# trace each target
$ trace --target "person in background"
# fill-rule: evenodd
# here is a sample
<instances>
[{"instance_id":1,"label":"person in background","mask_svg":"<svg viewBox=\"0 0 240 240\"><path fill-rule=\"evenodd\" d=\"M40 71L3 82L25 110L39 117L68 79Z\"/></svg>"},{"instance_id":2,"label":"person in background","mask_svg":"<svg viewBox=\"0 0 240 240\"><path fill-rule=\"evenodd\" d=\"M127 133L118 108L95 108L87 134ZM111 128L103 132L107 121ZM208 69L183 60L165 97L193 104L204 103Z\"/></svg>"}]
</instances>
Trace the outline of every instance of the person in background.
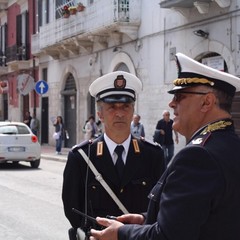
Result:
<instances>
[{"instance_id":1,"label":"person in background","mask_svg":"<svg viewBox=\"0 0 240 240\"><path fill-rule=\"evenodd\" d=\"M139 138L141 137L145 137L145 133L143 124L139 122L141 118L139 114L134 114L133 117L133 119L131 123L131 132L134 136Z\"/></svg>"},{"instance_id":2,"label":"person in background","mask_svg":"<svg viewBox=\"0 0 240 240\"><path fill-rule=\"evenodd\" d=\"M97 113L99 118L104 125L104 133L98 138L94 140L87 140L76 146L69 153L68 158L64 172L62 196L65 214L73 228L69 230L69 235L76 239L76 231L80 228L87 232L93 223L86 220L72 211L72 208L75 208L92 216L91 217L122 214L122 211L99 182L79 152L79 150L83 150L106 182L121 202L128 212L135 212L139 213L147 210L149 192L163 172L164 164L163 150L159 145L148 142L146 139L138 139L131 135L130 126L134 111L136 96L142 88L142 83L137 77L129 73L121 71L117 71L105 75L97 79L90 85L89 92L96 99L97 105Z\"/></svg>"},{"instance_id":3,"label":"person in background","mask_svg":"<svg viewBox=\"0 0 240 240\"><path fill-rule=\"evenodd\" d=\"M86 140L95 139L98 134L98 127L95 121L95 118L92 114L88 119L87 123L86 123L84 128L85 132L84 139Z\"/></svg>"},{"instance_id":4,"label":"person in background","mask_svg":"<svg viewBox=\"0 0 240 240\"><path fill-rule=\"evenodd\" d=\"M39 121L36 117L36 113L34 112L33 111L32 118L30 123L30 127L34 135L35 134L37 136L38 136L39 128Z\"/></svg>"},{"instance_id":5,"label":"person in background","mask_svg":"<svg viewBox=\"0 0 240 240\"><path fill-rule=\"evenodd\" d=\"M162 114L163 118L160 120L158 122L156 126L156 130L159 130L160 138L161 138L161 142L159 142L162 146L164 151L165 159L165 166L167 166L174 154L174 148L173 131L175 135L175 143L178 144L179 140L177 131L176 131L172 129L173 121L174 120L170 119L170 113L168 110L164 110Z\"/></svg>"},{"instance_id":6,"label":"person in background","mask_svg":"<svg viewBox=\"0 0 240 240\"><path fill-rule=\"evenodd\" d=\"M57 117L53 125L55 126L55 132L58 133L58 138L56 140L56 154L61 155L62 143L63 139L64 141L65 133L65 128L62 117L61 116L57 116Z\"/></svg>"},{"instance_id":7,"label":"person in background","mask_svg":"<svg viewBox=\"0 0 240 240\"><path fill-rule=\"evenodd\" d=\"M23 122L30 127L31 120L32 118L29 111L26 111L24 121Z\"/></svg>"},{"instance_id":8,"label":"person in background","mask_svg":"<svg viewBox=\"0 0 240 240\"><path fill-rule=\"evenodd\" d=\"M102 218L97 218L97 222L103 226L103 231L91 230L91 240L124 240L128 239L135 240L174 240L178 239L185 240L235 240L240 239L240 190L239 186L240 180L240 140L234 129L234 124L230 113L234 95L236 91L240 91L240 79L227 73L206 66L180 53L176 53L176 60L179 72L178 77L174 82L174 88L168 92L174 96L168 105L174 110L173 129L186 137L187 145L176 154L164 173L149 195L150 200L147 213L143 214L129 214L118 217L118 221Z\"/></svg>"}]
</instances>

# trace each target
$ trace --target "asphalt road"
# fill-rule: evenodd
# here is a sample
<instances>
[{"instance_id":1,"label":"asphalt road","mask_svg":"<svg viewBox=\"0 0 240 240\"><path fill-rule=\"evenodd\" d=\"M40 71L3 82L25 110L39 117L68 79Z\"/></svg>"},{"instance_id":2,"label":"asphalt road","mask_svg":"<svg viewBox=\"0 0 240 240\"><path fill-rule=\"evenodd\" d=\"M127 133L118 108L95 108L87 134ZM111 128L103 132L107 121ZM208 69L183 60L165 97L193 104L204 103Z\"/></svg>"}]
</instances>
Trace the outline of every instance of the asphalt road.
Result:
<instances>
[{"instance_id":1,"label":"asphalt road","mask_svg":"<svg viewBox=\"0 0 240 240\"><path fill-rule=\"evenodd\" d=\"M0 240L68 240L67 230L71 227L64 215L61 197L62 179L62 175L65 164L64 162L42 160L39 169L32 169L28 163L20 163L19 165L15 166L9 163L0 165Z\"/></svg>"}]
</instances>

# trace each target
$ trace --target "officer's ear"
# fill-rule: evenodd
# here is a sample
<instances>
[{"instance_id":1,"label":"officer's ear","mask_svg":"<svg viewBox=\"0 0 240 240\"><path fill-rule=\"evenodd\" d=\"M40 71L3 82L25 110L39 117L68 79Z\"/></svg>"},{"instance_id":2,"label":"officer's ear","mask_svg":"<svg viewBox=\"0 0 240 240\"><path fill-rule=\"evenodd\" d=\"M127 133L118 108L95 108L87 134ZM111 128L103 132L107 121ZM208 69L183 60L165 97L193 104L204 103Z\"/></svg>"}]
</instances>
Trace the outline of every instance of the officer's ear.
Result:
<instances>
[{"instance_id":1,"label":"officer's ear","mask_svg":"<svg viewBox=\"0 0 240 240\"><path fill-rule=\"evenodd\" d=\"M208 93L202 97L201 102L202 100L202 106L201 111L203 112L207 112L213 108L217 103L217 99L213 92L210 92Z\"/></svg>"}]
</instances>

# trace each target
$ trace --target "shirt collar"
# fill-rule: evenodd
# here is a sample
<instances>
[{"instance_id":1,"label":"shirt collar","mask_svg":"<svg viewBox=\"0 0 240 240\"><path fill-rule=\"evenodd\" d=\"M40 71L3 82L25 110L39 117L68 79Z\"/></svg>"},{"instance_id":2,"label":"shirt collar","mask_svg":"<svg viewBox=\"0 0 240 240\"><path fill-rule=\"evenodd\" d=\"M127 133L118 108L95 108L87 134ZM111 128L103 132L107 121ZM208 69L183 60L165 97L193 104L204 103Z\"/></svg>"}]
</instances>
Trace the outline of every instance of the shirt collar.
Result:
<instances>
[{"instance_id":1,"label":"shirt collar","mask_svg":"<svg viewBox=\"0 0 240 240\"><path fill-rule=\"evenodd\" d=\"M114 151L117 145L123 145L124 149L124 152L127 153L128 153L128 151L131 139L131 134L129 134L129 136L123 143L119 144L116 143L109 138L105 132L104 134L104 139L109 150L111 156L113 156ZM125 155L126 157L126 154Z\"/></svg>"}]
</instances>

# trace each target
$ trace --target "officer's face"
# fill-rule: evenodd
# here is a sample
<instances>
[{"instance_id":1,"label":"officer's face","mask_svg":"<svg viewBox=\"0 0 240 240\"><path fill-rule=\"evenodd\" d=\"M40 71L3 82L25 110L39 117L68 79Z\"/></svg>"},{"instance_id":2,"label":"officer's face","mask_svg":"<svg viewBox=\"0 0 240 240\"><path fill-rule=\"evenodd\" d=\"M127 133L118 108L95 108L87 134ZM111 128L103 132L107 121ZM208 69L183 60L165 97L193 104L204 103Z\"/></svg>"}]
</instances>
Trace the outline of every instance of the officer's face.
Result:
<instances>
[{"instance_id":1,"label":"officer's face","mask_svg":"<svg viewBox=\"0 0 240 240\"><path fill-rule=\"evenodd\" d=\"M125 134L129 135L130 131L130 126L132 119L134 111L134 103L107 103L101 102L99 107L98 110L98 115L100 119L104 124L105 130L108 135L111 134L117 134L115 133L121 134Z\"/></svg>"},{"instance_id":2,"label":"officer's face","mask_svg":"<svg viewBox=\"0 0 240 240\"><path fill-rule=\"evenodd\" d=\"M175 117L174 118L173 129L183 135L188 139L202 126L205 117L206 111L205 112L206 97L209 91L205 88L201 86L196 87L188 88L186 90L175 93L173 98L169 105L172 109L173 107Z\"/></svg>"}]
</instances>

